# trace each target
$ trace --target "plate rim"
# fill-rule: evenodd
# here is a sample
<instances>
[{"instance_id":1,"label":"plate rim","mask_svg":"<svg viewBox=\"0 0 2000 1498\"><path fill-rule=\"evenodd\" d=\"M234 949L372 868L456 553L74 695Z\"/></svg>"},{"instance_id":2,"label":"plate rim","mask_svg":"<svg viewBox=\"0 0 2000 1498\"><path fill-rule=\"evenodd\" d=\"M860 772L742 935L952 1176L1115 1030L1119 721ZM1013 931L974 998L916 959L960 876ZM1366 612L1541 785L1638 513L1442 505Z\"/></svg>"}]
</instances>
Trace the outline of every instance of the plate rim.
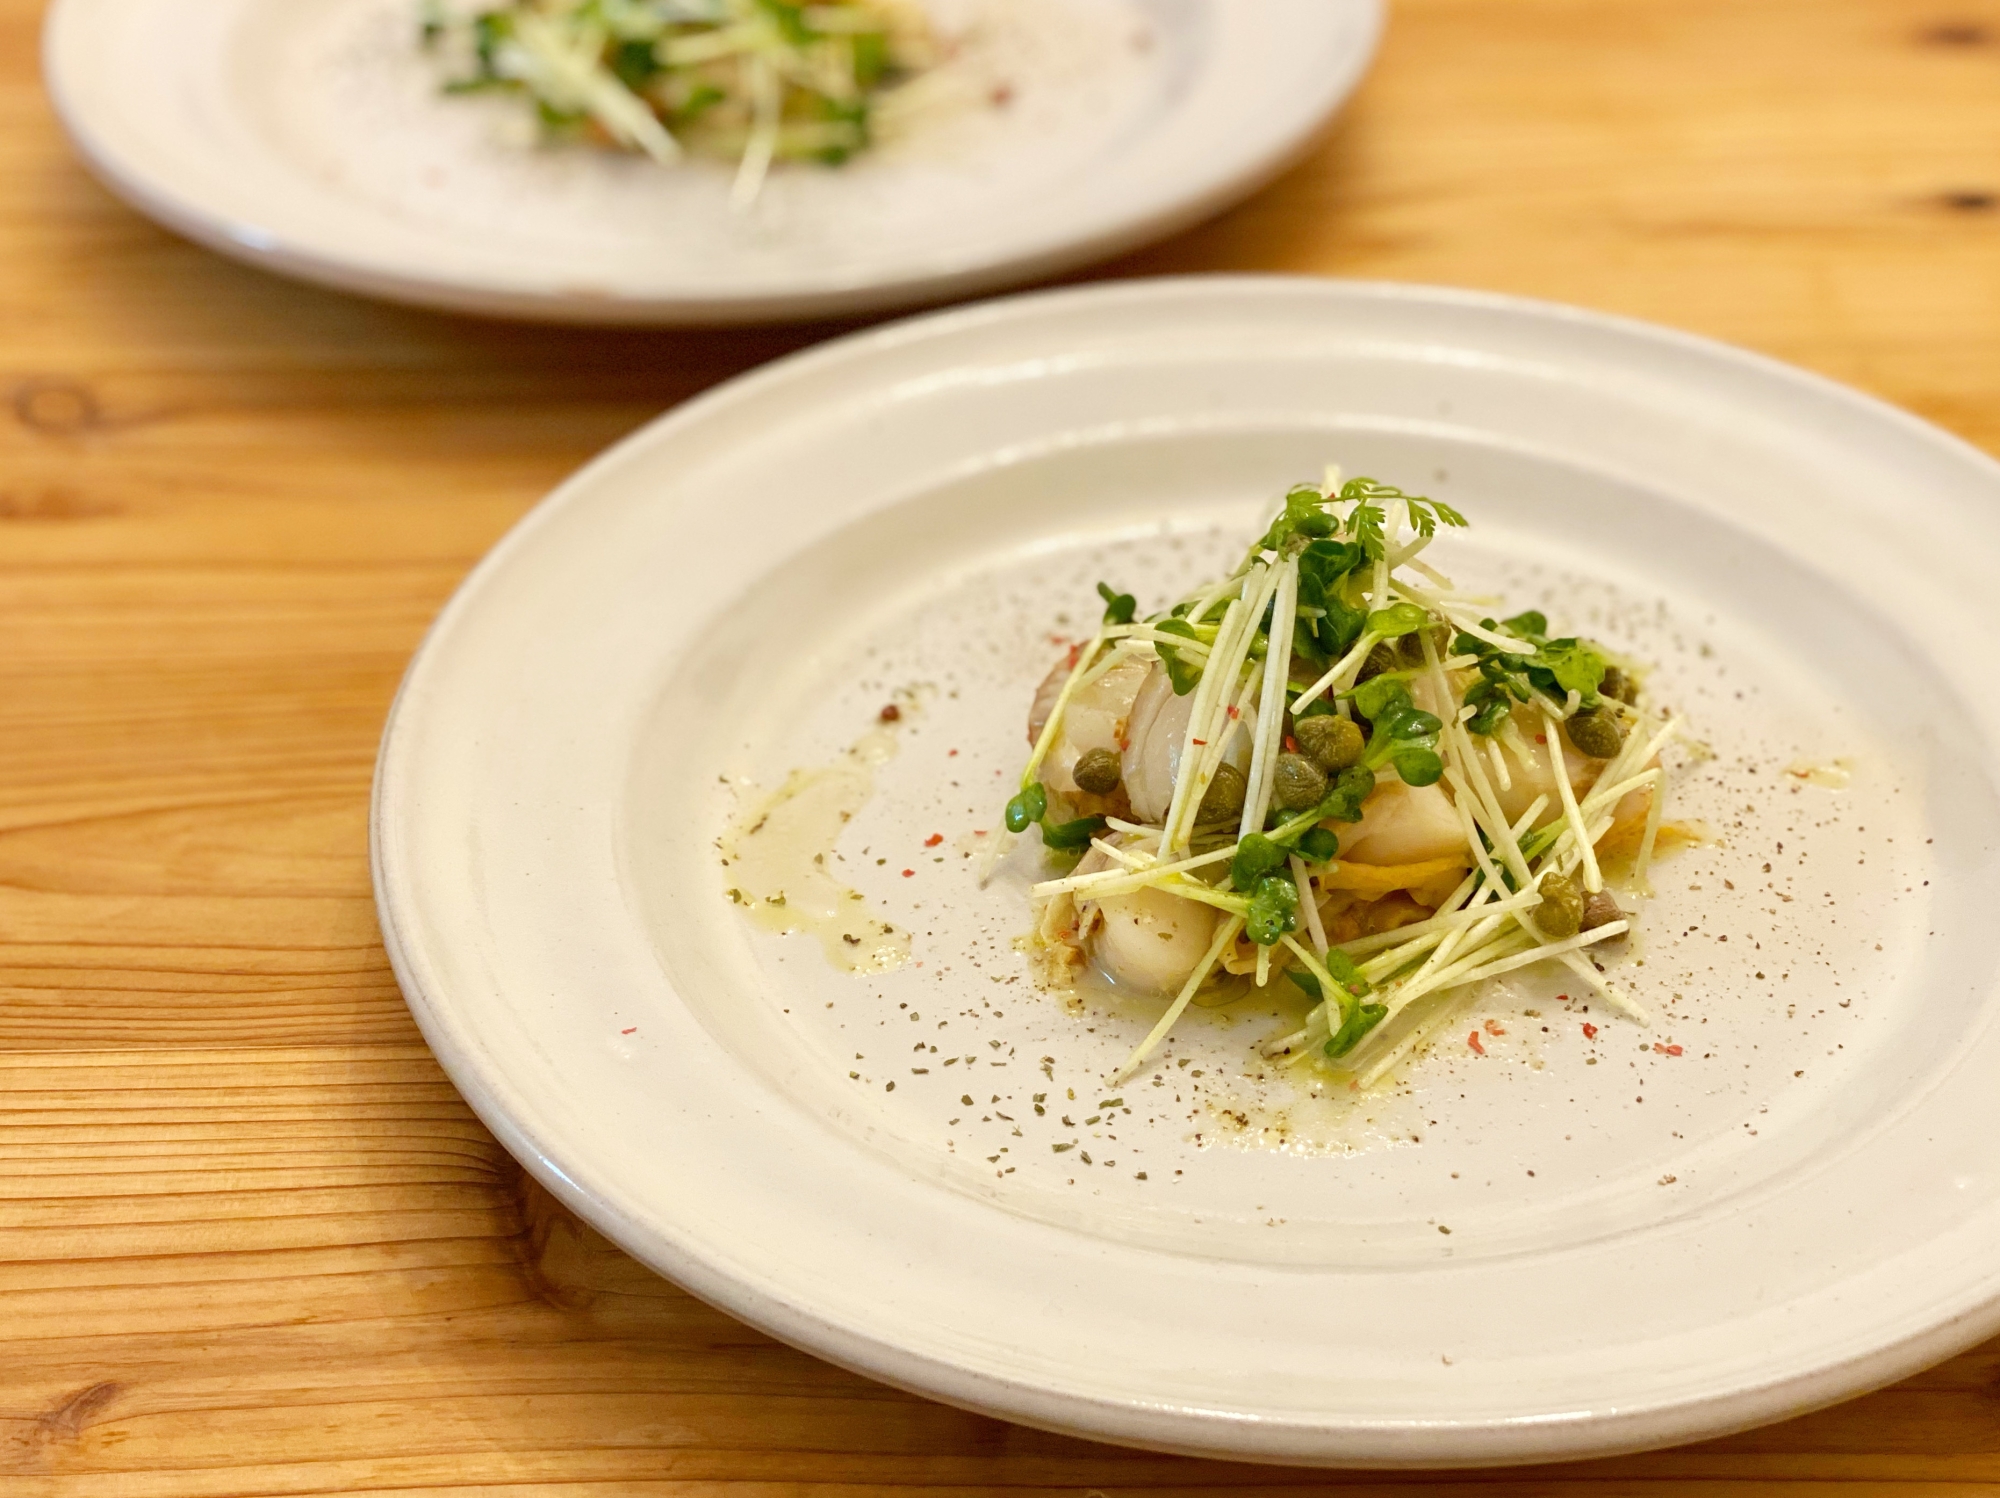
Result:
<instances>
[{"instance_id":1,"label":"plate rim","mask_svg":"<svg viewBox=\"0 0 2000 1498\"><path fill-rule=\"evenodd\" d=\"M1037 282L1141 248L1192 228L1256 194L1305 158L1356 92L1374 64L1387 23L1386 0L1337 0L1354 11L1355 45L1334 58L1313 101L1259 146L1206 175L1194 191L1157 195L1148 206L1089 234L1064 236L996 258L962 250L913 275L870 277L803 290L639 295L561 290L555 277L540 291L372 264L292 240L228 211L205 207L198 193L182 192L126 159L95 123L82 82L65 58L90 49L68 39L86 6L119 0L51 0L39 32L42 81L58 123L87 169L113 195L144 216L204 248L268 273L358 296L465 315L580 326L700 327L815 321L931 307Z\"/></svg>"},{"instance_id":2,"label":"plate rim","mask_svg":"<svg viewBox=\"0 0 2000 1498\"><path fill-rule=\"evenodd\" d=\"M547 1190L617 1245L702 1300L765 1333L852 1372L960 1408L1063 1434L1191 1456L1282 1464L1398 1469L1509 1465L1610 1456L1711 1438L1819 1409L1895 1382L2000 1332L2000 1295L1957 1308L1882 1344L1798 1373L1782 1374L1713 1395L1618 1411L1480 1420L1346 1419L1334 1433L1321 1423L1049 1391L1026 1379L993 1376L816 1317L810 1308L737 1281L676 1243L571 1173L504 1107L507 1080L484 1073L435 998L423 990L402 940L384 850L392 752L409 694L427 657L480 587L562 507L590 491L600 471L729 405L851 359L1048 313L1091 312L1106 303L1297 295L1492 312L1565 323L1721 361L1848 407L1984 469L2000 489L2000 462L1967 440L1865 391L1759 352L1644 320L1529 297L1431 284L1288 275L1212 275L1144 278L1022 293L909 317L802 349L722 382L651 420L592 458L530 509L465 576L415 650L386 718L370 799L370 857L383 942L413 1017L441 1066L484 1124Z\"/></svg>"}]
</instances>

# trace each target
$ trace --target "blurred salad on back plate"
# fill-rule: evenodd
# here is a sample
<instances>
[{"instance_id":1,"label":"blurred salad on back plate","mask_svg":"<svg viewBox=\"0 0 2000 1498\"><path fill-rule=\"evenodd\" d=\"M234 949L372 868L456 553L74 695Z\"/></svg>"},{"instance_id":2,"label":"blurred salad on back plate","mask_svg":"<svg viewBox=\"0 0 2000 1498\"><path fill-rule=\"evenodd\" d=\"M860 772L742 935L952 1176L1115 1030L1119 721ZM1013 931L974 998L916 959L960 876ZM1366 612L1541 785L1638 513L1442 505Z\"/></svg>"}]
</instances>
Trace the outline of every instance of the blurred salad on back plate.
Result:
<instances>
[{"instance_id":1,"label":"blurred salad on back plate","mask_svg":"<svg viewBox=\"0 0 2000 1498\"><path fill-rule=\"evenodd\" d=\"M665 166L695 154L737 163L732 201L743 207L755 200L773 164L792 160L837 165L866 149L921 101L939 50L923 11L910 0L519 0L471 5L429 0L423 13L422 38L446 68L448 93L508 93L533 110L545 138L644 154Z\"/></svg>"}]
</instances>

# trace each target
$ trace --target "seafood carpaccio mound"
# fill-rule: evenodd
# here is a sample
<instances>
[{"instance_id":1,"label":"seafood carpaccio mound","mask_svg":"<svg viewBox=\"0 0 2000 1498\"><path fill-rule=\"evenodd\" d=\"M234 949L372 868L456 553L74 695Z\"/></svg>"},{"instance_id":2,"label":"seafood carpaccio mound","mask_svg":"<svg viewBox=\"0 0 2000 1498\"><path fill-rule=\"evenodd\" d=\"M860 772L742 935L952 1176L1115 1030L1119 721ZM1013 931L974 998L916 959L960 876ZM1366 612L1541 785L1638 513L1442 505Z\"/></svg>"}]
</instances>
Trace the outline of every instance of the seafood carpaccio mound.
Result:
<instances>
[{"instance_id":1,"label":"seafood carpaccio mound","mask_svg":"<svg viewBox=\"0 0 2000 1498\"><path fill-rule=\"evenodd\" d=\"M1481 981L1540 962L1559 964L1612 1007L1641 1022L1645 1012L1604 973L1605 945L1626 936L1662 831L1666 786L1659 752L1681 729L1648 704L1642 666L1584 638L1552 635L1549 620L1458 588L1426 556L1438 536L1467 522L1455 509L1371 479L1297 486L1234 571L1145 618L1134 598L1102 582L1103 625L1050 671L1029 708L1030 761L1006 814L1009 833L1036 831L1050 855L1075 867L1034 886L1036 953L1045 982L1066 986L1087 969L1121 989L1170 1002L1120 1075L1137 1070L1200 991L1289 983L1312 1003L1305 1025L1267 1043L1267 1053L1331 1066L1370 1083L1411 1052Z\"/></svg>"}]
</instances>

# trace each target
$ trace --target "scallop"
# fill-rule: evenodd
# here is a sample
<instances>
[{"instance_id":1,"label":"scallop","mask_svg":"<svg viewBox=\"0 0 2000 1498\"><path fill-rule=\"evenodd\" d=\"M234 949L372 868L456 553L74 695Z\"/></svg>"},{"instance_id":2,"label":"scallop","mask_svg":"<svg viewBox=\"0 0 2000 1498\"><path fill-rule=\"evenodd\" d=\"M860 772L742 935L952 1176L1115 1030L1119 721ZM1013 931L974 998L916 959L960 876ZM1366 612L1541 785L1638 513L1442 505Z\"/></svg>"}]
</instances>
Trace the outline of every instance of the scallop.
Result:
<instances>
[{"instance_id":1,"label":"scallop","mask_svg":"<svg viewBox=\"0 0 2000 1498\"><path fill-rule=\"evenodd\" d=\"M1041 770L1041 778L1050 789L1072 797L1078 793L1073 771L1081 756L1099 747L1120 754L1136 699L1147 677L1149 661L1128 657L1073 694L1064 712L1063 723ZM1029 743L1037 741L1073 668L1066 660L1053 669L1039 687L1029 716Z\"/></svg>"},{"instance_id":2,"label":"scallop","mask_svg":"<svg viewBox=\"0 0 2000 1498\"><path fill-rule=\"evenodd\" d=\"M1549 746L1536 740L1546 732L1540 713L1527 707L1517 707L1512 721L1519 734L1499 737L1511 781L1509 788L1502 788L1484 749L1485 740L1473 740L1487 756L1486 772L1504 814L1510 822L1518 822L1538 795L1548 799L1536 822L1537 827L1559 819L1564 814ZM1565 746L1564 759L1572 791L1580 800L1597 780L1605 765Z\"/></svg>"},{"instance_id":3,"label":"scallop","mask_svg":"<svg viewBox=\"0 0 2000 1498\"><path fill-rule=\"evenodd\" d=\"M1211 907L1155 889L1144 889L1128 894L1111 896L1083 907L1082 935L1086 952L1103 976L1120 988L1161 997L1177 994L1201 963L1214 939L1218 912Z\"/></svg>"},{"instance_id":4,"label":"scallop","mask_svg":"<svg viewBox=\"0 0 2000 1498\"><path fill-rule=\"evenodd\" d=\"M1351 827L1340 827L1340 860L1379 866L1407 864L1465 854L1464 836L1457 812L1441 784L1412 788L1388 772L1362 805L1362 820Z\"/></svg>"},{"instance_id":5,"label":"scallop","mask_svg":"<svg viewBox=\"0 0 2000 1498\"><path fill-rule=\"evenodd\" d=\"M1124 782L1136 819L1157 825L1162 822L1171 803L1196 693L1176 696L1166 669L1155 661L1145 677L1132 704L1122 763ZM1223 759L1248 775L1255 729L1255 711L1246 707L1240 720L1229 725Z\"/></svg>"}]
</instances>

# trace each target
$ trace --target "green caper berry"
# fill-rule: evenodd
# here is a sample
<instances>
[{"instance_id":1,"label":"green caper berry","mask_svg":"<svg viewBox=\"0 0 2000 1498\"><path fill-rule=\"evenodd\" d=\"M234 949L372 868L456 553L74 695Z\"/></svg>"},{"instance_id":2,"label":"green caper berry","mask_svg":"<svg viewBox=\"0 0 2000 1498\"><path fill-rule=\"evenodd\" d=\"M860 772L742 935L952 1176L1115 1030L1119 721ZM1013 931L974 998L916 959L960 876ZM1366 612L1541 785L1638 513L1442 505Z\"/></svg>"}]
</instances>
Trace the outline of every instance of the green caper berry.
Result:
<instances>
[{"instance_id":1,"label":"green caper berry","mask_svg":"<svg viewBox=\"0 0 2000 1498\"><path fill-rule=\"evenodd\" d=\"M1301 811L1318 805L1325 795L1327 787L1327 775L1321 767L1305 755L1286 752L1280 755L1275 766L1273 800L1281 810Z\"/></svg>"},{"instance_id":2,"label":"green caper berry","mask_svg":"<svg viewBox=\"0 0 2000 1498\"><path fill-rule=\"evenodd\" d=\"M1218 767L1198 807L1196 822L1215 822L1239 815L1245 803L1247 792L1245 777L1235 766L1225 763Z\"/></svg>"},{"instance_id":3,"label":"green caper berry","mask_svg":"<svg viewBox=\"0 0 2000 1498\"><path fill-rule=\"evenodd\" d=\"M1543 902L1532 911L1531 917L1538 930L1547 938L1559 940L1577 935L1581 927L1585 899L1572 880L1559 874L1549 874L1540 881L1539 889Z\"/></svg>"},{"instance_id":4,"label":"green caper berry","mask_svg":"<svg viewBox=\"0 0 2000 1498\"><path fill-rule=\"evenodd\" d=\"M1624 743L1624 731L1610 712L1602 708L1581 711L1573 715L1566 724L1567 736L1574 747L1590 758L1608 760L1618 754Z\"/></svg>"},{"instance_id":5,"label":"green caper berry","mask_svg":"<svg viewBox=\"0 0 2000 1498\"><path fill-rule=\"evenodd\" d=\"M1606 669L1598 690L1602 696L1615 699L1630 705L1636 705L1639 693L1637 683L1618 666L1611 666Z\"/></svg>"},{"instance_id":6,"label":"green caper berry","mask_svg":"<svg viewBox=\"0 0 2000 1498\"><path fill-rule=\"evenodd\" d=\"M1082 755L1075 764L1071 777L1080 791L1095 795L1107 795L1119 788L1122 778L1122 767L1119 753L1105 748L1094 748Z\"/></svg>"},{"instance_id":7,"label":"green caper berry","mask_svg":"<svg viewBox=\"0 0 2000 1498\"><path fill-rule=\"evenodd\" d=\"M1394 642L1378 642L1371 650L1363 664L1356 673L1356 685L1361 684L1379 675L1401 669L1402 664L1397 647Z\"/></svg>"},{"instance_id":8,"label":"green caper berry","mask_svg":"<svg viewBox=\"0 0 2000 1498\"><path fill-rule=\"evenodd\" d=\"M1349 720L1331 713L1298 720L1294 727L1294 736L1304 753L1324 770L1335 773L1358 763L1365 749L1365 740L1359 729Z\"/></svg>"}]
</instances>

